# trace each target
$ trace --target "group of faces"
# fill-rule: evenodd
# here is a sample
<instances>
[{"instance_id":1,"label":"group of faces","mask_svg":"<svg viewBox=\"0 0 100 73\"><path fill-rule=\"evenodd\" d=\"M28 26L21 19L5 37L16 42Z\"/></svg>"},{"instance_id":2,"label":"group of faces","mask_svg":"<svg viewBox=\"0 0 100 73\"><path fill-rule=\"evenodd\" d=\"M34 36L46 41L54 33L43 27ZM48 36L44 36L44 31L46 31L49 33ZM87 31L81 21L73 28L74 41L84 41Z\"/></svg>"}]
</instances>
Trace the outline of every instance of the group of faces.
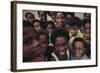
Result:
<instances>
[{"instance_id":1,"label":"group of faces","mask_svg":"<svg viewBox=\"0 0 100 73\"><path fill-rule=\"evenodd\" d=\"M67 14L63 12L52 12L42 11L38 11L38 13L40 20L36 19L35 18L34 14L30 13L31 12L26 13L25 18L26 16L27 22L25 26L24 25L23 23L24 30L23 28L23 55L25 59L25 61L43 61L48 59L44 57L44 54L50 43L50 36L54 30L58 29L61 30L59 29L64 29L66 32L71 33L74 37L77 33L79 28L80 31L81 29L84 34L84 38L76 38L76 40L74 40L72 45L75 49L72 50L76 50L74 52L77 57L77 58L81 56L85 51L85 48L86 46L84 42L90 43L91 35L91 27L90 22L89 22L91 18L89 13L85 13L84 16L83 25L82 24L81 26L82 22L79 27L78 24L77 26L78 22L76 25L71 24L69 20L73 20L73 19L77 20L77 18L76 18L74 13L72 13L68 12ZM58 54L62 55L66 53L68 46L68 41L70 37L69 35L69 38L62 36L59 36L54 40L53 47L57 48L56 49L57 52L58 50ZM51 21L47 21L47 15L51 17ZM43 28L41 24L45 24L46 22L46 28ZM28 22L31 25L27 25ZM82 20L78 19L79 20L81 21ZM68 21L69 23L66 22ZM67 42L66 40L67 38ZM34 60L31 60L32 59Z\"/></svg>"}]
</instances>

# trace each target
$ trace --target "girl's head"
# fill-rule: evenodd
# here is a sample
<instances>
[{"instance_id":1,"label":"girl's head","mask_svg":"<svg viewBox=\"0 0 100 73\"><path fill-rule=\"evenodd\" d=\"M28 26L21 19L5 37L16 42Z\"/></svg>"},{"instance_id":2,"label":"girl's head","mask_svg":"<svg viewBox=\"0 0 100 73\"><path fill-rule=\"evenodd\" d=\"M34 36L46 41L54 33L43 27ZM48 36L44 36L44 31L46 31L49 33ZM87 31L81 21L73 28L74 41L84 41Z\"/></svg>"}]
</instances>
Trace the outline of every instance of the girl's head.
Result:
<instances>
[{"instance_id":1,"label":"girl's head","mask_svg":"<svg viewBox=\"0 0 100 73\"><path fill-rule=\"evenodd\" d=\"M85 52L86 48L84 47L86 47L85 42L82 38L75 38L73 42L72 47L73 49L72 50L75 57L76 58L78 59L82 57Z\"/></svg>"},{"instance_id":2,"label":"girl's head","mask_svg":"<svg viewBox=\"0 0 100 73\"><path fill-rule=\"evenodd\" d=\"M50 21L48 21L47 29L48 33L50 33L54 30L52 29L55 29L55 25L54 22Z\"/></svg>"},{"instance_id":3,"label":"girl's head","mask_svg":"<svg viewBox=\"0 0 100 73\"><path fill-rule=\"evenodd\" d=\"M37 33L38 32L42 29L41 28L40 21L38 20L34 20L33 22L33 26Z\"/></svg>"}]
</instances>

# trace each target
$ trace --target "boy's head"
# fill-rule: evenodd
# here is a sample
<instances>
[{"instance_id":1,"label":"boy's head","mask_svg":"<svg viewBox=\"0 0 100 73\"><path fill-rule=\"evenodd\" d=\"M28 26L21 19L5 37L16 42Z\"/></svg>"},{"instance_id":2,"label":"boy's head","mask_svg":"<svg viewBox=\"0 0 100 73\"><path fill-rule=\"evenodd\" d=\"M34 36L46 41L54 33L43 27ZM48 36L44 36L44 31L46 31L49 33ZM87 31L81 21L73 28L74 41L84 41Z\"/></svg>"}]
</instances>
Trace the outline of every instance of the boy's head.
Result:
<instances>
[{"instance_id":1,"label":"boy's head","mask_svg":"<svg viewBox=\"0 0 100 73\"><path fill-rule=\"evenodd\" d=\"M77 21L73 19L69 19L66 25L67 25L68 30L67 30L72 36L76 36L78 31Z\"/></svg>"},{"instance_id":2,"label":"boy's head","mask_svg":"<svg viewBox=\"0 0 100 73\"><path fill-rule=\"evenodd\" d=\"M72 50L76 59L80 59L84 54L86 49L85 46L86 48L85 41L81 38L75 38L73 42L72 47L73 49Z\"/></svg>"},{"instance_id":3,"label":"boy's head","mask_svg":"<svg viewBox=\"0 0 100 73\"><path fill-rule=\"evenodd\" d=\"M84 19L87 20L91 20L91 14L89 13L84 13Z\"/></svg>"},{"instance_id":4,"label":"boy's head","mask_svg":"<svg viewBox=\"0 0 100 73\"><path fill-rule=\"evenodd\" d=\"M25 15L25 17L28 21L32 23L32 22L35 18L34 14L30 13L32 12L27 12Z\"/></svg>"},{"instance_id":5,"label":"boy's head","mask_svg":"<svg viewBox=\"0 0 100 73\"><path fill-rule=\"evenodd\" d=\"M41 30L40 20L34 20L33 22L33 26L37 33L38 32Z\"/></svg>"},{"instance_id":6,"label":"boy's head","mask_svg":"<svg viewBox=\"0 0 100 73\"><path fill-rule=\"evenodd\" d=\"M56 12L55 19L57 26L57 28L61 28L64 27L65 17L65 16L64 12Z\"/></svg>"},{"instance_id":7,"label":"boy's head","mask_svg":"<svg viewBox=\"0 0 100 73\"><path fill-rule=\"evenodd\" d=\"M41 21L44 22L48 21L47 20L47 12L45 11L38 11L38 16L39 16Z\"/></svg>"},{"instance_id":8,"label":"boy's head","mask_svg":"<svg viewBox=\"0 0 100 73\"><path fill-rule=\"evenodd\" d=\"M41 53L41 46L39 46L39 41L38 43L35 39L36 37L36 33L32 26L33 25L24 25L23 28L23 61L26 62L24 61L29 61L33 58Z\"/></svg>"},{"instance_id":9,"label":"boy's head","mask_svg":"<svg viewBox=\"0 0 100 73\"><path fill-rule=\"evenodd\" d=\"M54 45L55 49L59 55L65 55L68 47L69 35L68 33L63 30L54 30L56 31L52 32L51 37L51 41L53 44Z\"/></svg>"},{"instance_id":10,"label":"boy's head","mask_svg":"<svg viewBox=\"0 0 100 73\"><path fill-rule=\"evenodd\" d=\"M47 26L47 28L46 28L49 34L50 33L54 30L52 29L55 29L55 25L54 22L50 21L48 21Z\"/></svg>"},{"instance_id":11,"label":"boy's head","mask_svg":"<svg viewBox=\"0 0 100 73\"><path fill-rule=\"evenodd\" d=\"M43 54L45 52L48 46L49 42L49 37L48 33L44 30L40 30L42 31L38 32L36 38L37 40L40 44L42 48Z\"/></svg>"}]
</instances>

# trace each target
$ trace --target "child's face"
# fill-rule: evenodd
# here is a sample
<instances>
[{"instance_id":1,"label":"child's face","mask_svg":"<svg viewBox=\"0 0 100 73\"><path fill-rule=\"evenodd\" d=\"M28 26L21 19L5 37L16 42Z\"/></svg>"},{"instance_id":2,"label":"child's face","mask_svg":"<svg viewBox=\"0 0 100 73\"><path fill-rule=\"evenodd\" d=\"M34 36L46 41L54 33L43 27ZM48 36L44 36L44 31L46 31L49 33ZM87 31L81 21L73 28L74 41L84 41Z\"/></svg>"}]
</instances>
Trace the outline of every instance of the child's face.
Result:
<instances>
[{"instance_id":1,"label":"child's face","mask_svg":"<svg viewBox=\"0 0 100 73\"><path fill-rule=\"evenodd\" d=\"M48 46L48 42L45 35L40 35L39 38L39 42L42 48L43 54L45 52Z\"/></svg>"},{"instance_id":2,"label":"child's face","mask_svg":"<svg viewBox=\"0 0 100 73\"><path fill-rule=\"evenodd\" d=\"M84 38L86 42L86 43L90 43L91 38L91 34L90 30L86 29L88 30L85 30L84 34Z\"/></svg>"},{"instance_id":3,"label":"child's face","mask_svg":"<svg viewBox=\"0 0 100 73\"><path fill-rule=\"evenodd\" d=\"M34 19L32 14L28 14L27 16L27 20L30 22L32 22Z\"/></svg>"},{"instance_id":4,"label":"child's face","mask_svg":"<svg viewBox=\"0 0 100 73\"><path fill-rule=\"evenodd\" d=\"M32 19L33 15L32 14L28 14L27 17L27 19Z\"/></svg>"},{"instance_id":5,"label":"child's face","mask_svg":"<svg viewBox=\"0 0 100 73\"><path fill-rule=\"evenodd\" d=\"M88 19L86 20L91 19L91 15L92 14L88 13L84 16L84 19Z\"/></svg>"},{"instance_id":6,"label":"child's face","mask_svg":"<svg viewBox=\"0 0 100 73\"><path fill-rule=\"evenodd\" d=\"M71 35L74 36L77 34L78 30L77 26L69 26L68 24L68 30Z\"/></svg>"},{"instance_id":7,"label":"child's face","mask_svg":"<svg viewBox=\"0 0 100 73\"><path fill-rule=\"evenodd\" d=\"M36 31L39 32L41 29L40 22L36 22L33 24Z\"/></svg>"},{"instance_id":8,"label":"child's face","mask_svg":"<svg viewBox=\"0 0 100 73\"><path fill-rule=\"evenodd\" d=\"M40 15L40 20L44 22L47 21L47 16L46 12L42 11L41 10L39 17Z\"/></svg>"},{"instance_id":9,"label":"child's face","mask_svg":"<svg viewBox=\"0 0 100 73\"><path fill-rule=\"evenodd\" d=\"M56 17L55 12L51 12L51 14L50 15L52 20L55 21L55 15Z\"/></svg>"},{"instance_id":10,"label":"child's face","mask_svg":"<svg viewBox=\"0 0 100 73\"><path fill-rule=\"evenodd\" d=\"M74 48L73 46L74 50L73 49L74 53L74 54L77 59L81 58L81 57L84 53L85 52L84 43L79 41L76 41L74 44Z\"/></svg>"},{"instance_id":11,"label":"child's face","mask_svg":"<svg viewBox=\"0 0 100 73\"><path fill-rule=\"evenodd\" d=\"M58 28L62 28L64 25L65 18L63 13L57 13L56 16L56 23Z\"/></svg>"},{"instance_id":12,"label":"child's face","mask_svg":"<svg viewBox=\"0 0 100 73\"><path fill-rule=\"evenodd\" d=\"M35 57L35 56L40 54L41 52L41 46L39 46L39 42L36 41L34 36L35 36L33 33L33 28L29 27L25 27L23 31L23 55L24 57L29 58Z\"/></svg>"},{"instance_id":13,"label":"child's face","mask_svg":"<svg viewBox=\"0 0 100 73\"><path fill-rule=\"evenodd\" d=\"M47 29L48 33L51 33L53 29L52 25L50 24L48 24Z\"/></svg>"},{"instance_id":14,"label":"child's face","mask_svg":"<svg viewBox=\"0 0 100 73\"><path fill-rule=\"evenodd\" d=\"M84 30L91 30L91 24L90 23L86 23L84 27Z\"/></svg>"},{"instance_id":15,"label":"child's face","mask_svg":"<svg viewBox=\"0 0 100 73\"><path fill-rule=\"evenodd\" d=\"M56 40L55 44L55 48L59 55L66 55L67 47L67 45L64 37L57 37Z\"/></svg>"}]
</instances>

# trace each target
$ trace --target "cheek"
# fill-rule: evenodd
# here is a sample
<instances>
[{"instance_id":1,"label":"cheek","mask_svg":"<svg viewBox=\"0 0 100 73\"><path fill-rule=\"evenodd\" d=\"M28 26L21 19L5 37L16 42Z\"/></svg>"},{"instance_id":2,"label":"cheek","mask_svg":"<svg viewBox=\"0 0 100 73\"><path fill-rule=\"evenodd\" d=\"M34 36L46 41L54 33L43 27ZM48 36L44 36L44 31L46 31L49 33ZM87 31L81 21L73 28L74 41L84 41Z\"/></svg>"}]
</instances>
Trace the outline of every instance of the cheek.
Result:
<instances>
[{"instance_id":1,"label":"cheek","mask_svg":"<svg viewBox=\"0 0 100 73\"><path fill-rule=\"evenodd\" d=\"M32 53L32 49L31 46L23 46L23 53L24 55L28 55Z\"/></svg>"},{"instance_id":2,"label":"cheek","mask_svg":"<svg viewBox=\"0 0 100 73\"><path fill-rule=\"evenodd\" d=\"M78 55L82 55L84 52L84 50L75 50L75 54Z\"/></svg>"},{"instance_id":3,"label":"cheek","mask_svg":"<svg viewBox=\"0 0 100 73\"><path fill-rule=\"evenodd\" d=\"M48 44L41 44L42 48L45 49L48 47Z\"/></svg>"}]
</instances>

